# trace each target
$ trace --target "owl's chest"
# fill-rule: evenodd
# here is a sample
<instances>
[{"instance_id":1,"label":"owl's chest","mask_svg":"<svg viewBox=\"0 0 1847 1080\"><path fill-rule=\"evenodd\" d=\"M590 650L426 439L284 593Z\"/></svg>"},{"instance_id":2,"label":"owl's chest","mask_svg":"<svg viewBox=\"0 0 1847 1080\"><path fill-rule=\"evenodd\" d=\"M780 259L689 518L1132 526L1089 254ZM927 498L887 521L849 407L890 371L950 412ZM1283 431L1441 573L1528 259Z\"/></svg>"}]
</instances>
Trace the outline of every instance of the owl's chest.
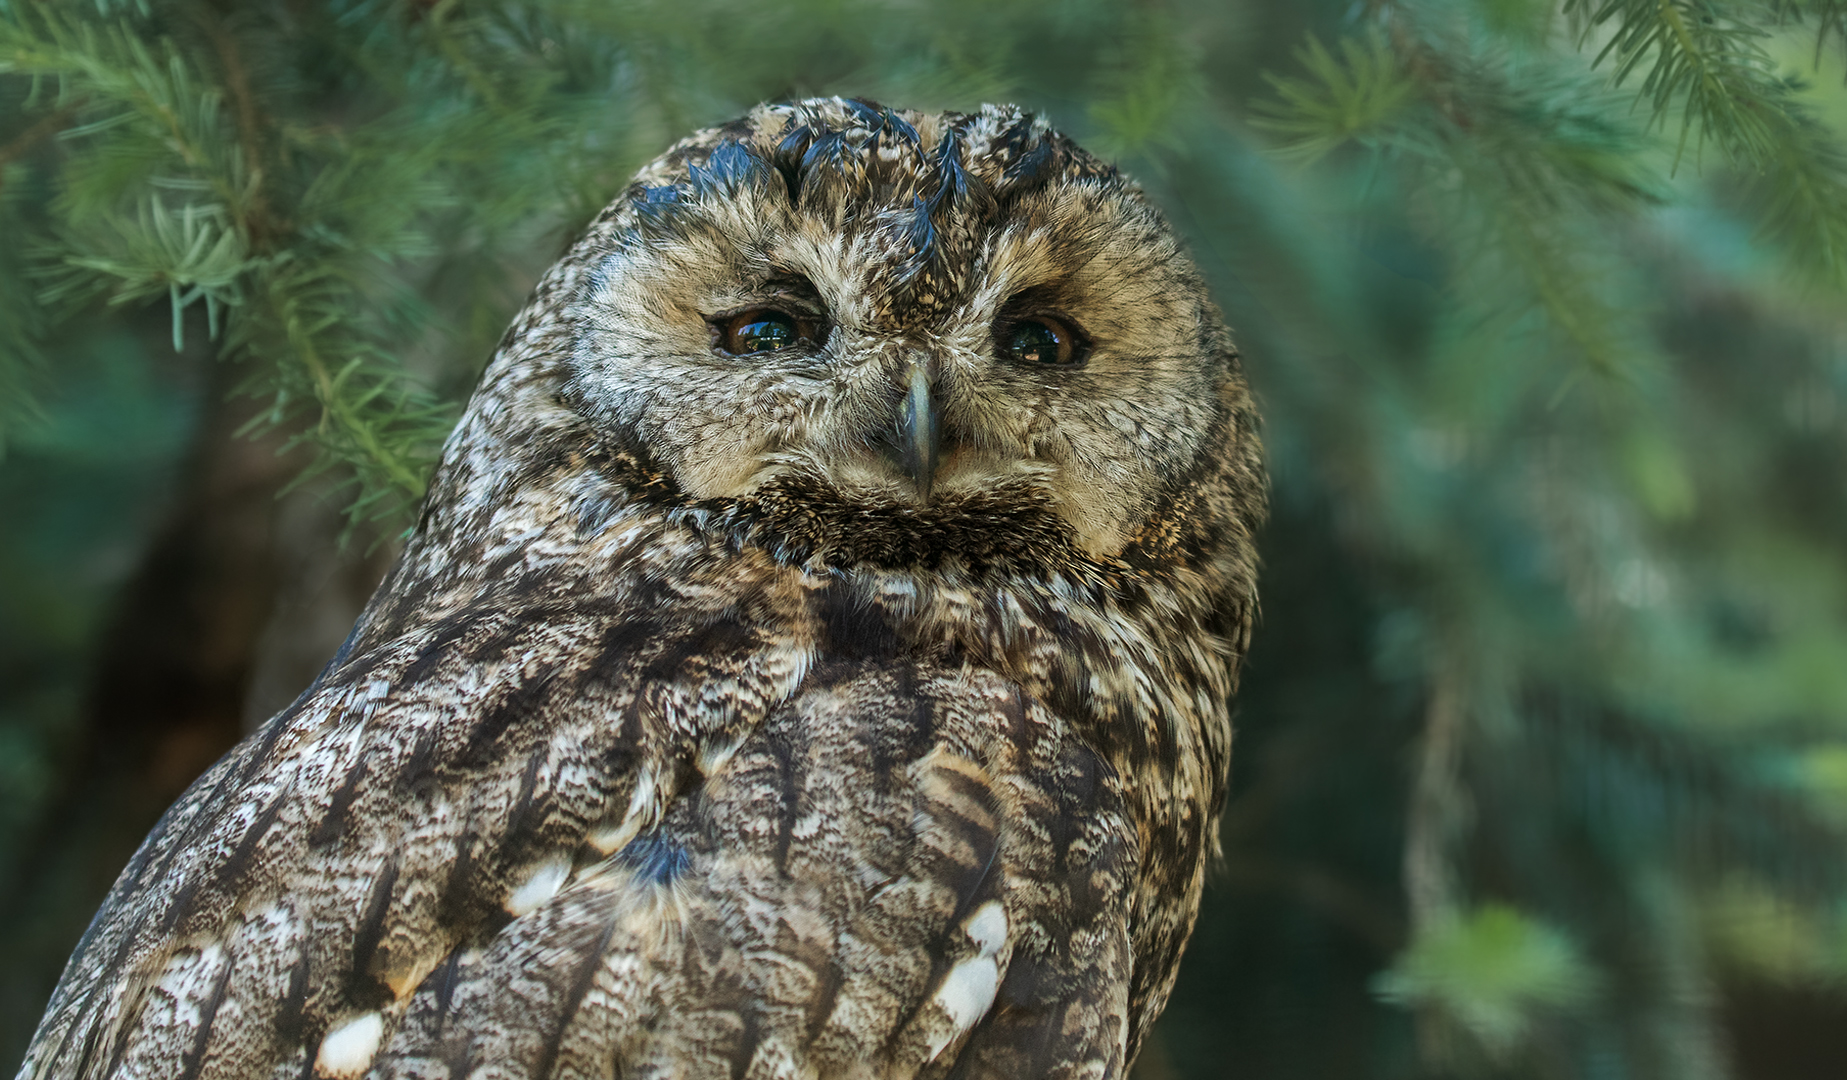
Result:
<instances>
[{"instance_id":1,"label":"owl's chest","mask_svg":"<svg viewBox=\"0 0 1847 1080\"><path fill-rule=\"evenodd\" d=\"M711 582L699 600L650 610L634 603L603 615L599 627L585 633L587 653L605 652L582 668L591 698L639 729L661 776L652 789L684 788L708 800L719 790L755 790L740 780L749 751L800 745L812 758L774 752L781 802L744 815L759 831L774 819L785 836L805 818L800 783L818 783L868 799L903 786L904 771L933 751L948 749L987 768L1043 769L1058 752L1089 754L1122 784L1154 785L1162 797L1130 799L1134 827L1144 838L1167 827L1174 814L1200 818L1222 783L1229 689L1225 665L1212 663L1213 649L1116 611L1084 606L1048 586L950 585L896 573L815 577L785 570L756 579ZM807 814L820 831L837 817Z\"/></svg>"},{"instance_id":2,"label":"owl's chest","mask_svg":"<svg viewBox=\"0 0 1847 1080\"><path fill-rule=\"evenodd\" d=\"M645 919L671 918L680 949L648 959L650 992L661 1002L655 1048L664 1060L785 1058L822 1075L861 1075L869 1061L911 1062L899 1074L961 1050L1003 1054L1019 1039L1018 1027L1082 1014L1092 1029L1084 1053L1120 1054L1131 974L1140 845L1120 774L1042 702L991 670L864 654L817 658L798 691L765 715L727 755L705 757L655 821L612 855L602 876Z\"/></svg>"}]
</instances>

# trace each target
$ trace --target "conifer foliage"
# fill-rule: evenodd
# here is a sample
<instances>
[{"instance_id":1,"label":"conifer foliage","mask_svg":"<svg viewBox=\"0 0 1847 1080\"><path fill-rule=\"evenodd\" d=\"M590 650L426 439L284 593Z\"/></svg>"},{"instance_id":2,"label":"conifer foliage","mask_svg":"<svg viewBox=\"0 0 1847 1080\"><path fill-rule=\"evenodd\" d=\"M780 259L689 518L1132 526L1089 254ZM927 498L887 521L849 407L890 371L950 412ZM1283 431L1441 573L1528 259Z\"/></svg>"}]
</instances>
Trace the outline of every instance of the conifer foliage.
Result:
<instances>
[{"instance_id":1,"label":"conifer foliage","mask_svg":"<svg viewBox=\"0 0 1847 1080\"><path fill-rule=\"evenodd\" d=\"M466 392L527 287L634 168L679 135L770 98L836 92L926 109L1020 100L1135 174L1187 235L1235 329L1266 417L1277 513L1266 539L1265 612L1244 690L1224 857L1174 1002L1139 1066L1146 1075L1704 1078L1800 1075L1802 1047L1760 1045L1755 1003L1795 999L1847 1019L1847 24L1836 0L1172 0L1168 3L806 0L771 6L712 0L0 0L0 525L0 913L51 885L12 873L66 769L96 627L126 569L92 557L90 535L145 532L161 492L71 482L76 462L182 469L209 371L227 371L254 408L242 437L282 437L347 517L354 553L403 531ZM39 963L0 977L0 1065L17 1058L57 970Z\"/></svg>"}]
</instances>

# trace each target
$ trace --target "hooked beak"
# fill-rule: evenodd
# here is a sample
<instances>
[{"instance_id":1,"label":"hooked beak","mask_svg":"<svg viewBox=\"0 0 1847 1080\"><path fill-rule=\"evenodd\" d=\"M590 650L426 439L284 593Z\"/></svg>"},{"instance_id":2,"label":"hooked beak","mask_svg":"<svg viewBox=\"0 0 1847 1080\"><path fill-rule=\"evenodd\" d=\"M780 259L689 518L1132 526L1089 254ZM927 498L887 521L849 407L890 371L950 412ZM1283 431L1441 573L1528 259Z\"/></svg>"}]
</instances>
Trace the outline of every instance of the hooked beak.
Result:
<instances>
[{"instance_id":1,"label":"hooked beak","mask_svg":"<svg viewBox=\"0 0 1847 1080\"><path fill-rule=\"evenodd\" d=\"M915 485L920 501L928 502L939 460L940 444L940 426L937 405L933 393L933 363L920 359L912 362L909 368L905 397L899 414L896 447L901 464Z\"/></svg>"}]
</instances>

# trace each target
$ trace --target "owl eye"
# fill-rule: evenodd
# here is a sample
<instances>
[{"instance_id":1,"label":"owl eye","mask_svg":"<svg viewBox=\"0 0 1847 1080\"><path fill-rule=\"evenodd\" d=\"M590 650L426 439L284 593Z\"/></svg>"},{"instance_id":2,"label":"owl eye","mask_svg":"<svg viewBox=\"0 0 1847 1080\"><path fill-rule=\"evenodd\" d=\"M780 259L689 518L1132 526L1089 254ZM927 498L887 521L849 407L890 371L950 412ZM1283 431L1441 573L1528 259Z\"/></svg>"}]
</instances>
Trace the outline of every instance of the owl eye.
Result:
<instances>
[{"instance_id":1,"label":"owl eye","mask_svg":"<svg viewBox=\"0 0 1847 1080\"><path fill-rule=\"evenodd\" d=\"M1043 366L1075 366L1085 359L1082 342L1077 332L1057 317L1038 315L1008 321L998 328L996 338L1001 353L1010 359L1023 364Z\"/></svg>"},{"instance_id":2,"label":"owl eye","mask_svg":"<svg viewBox=\"0 0 1847 1080\"><path fill-rule=\"evenodd\" d=\"M737 356L771 352L787 348L805 340L812 340L812 328L796 316L776 309L761 308L743 311L714 322L714 345L723 352Z\"/></svg>"}]
</instances>

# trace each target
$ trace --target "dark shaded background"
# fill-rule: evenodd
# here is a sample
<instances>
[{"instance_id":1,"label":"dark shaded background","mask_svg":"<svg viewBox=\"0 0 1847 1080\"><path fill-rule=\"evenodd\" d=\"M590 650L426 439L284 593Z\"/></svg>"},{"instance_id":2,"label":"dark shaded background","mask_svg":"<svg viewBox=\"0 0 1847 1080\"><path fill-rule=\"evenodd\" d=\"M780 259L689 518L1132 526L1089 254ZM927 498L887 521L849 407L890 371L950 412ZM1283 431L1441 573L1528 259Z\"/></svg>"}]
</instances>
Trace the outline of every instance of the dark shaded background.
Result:
<instances>
[{"instance_id":1,"label":"dark shaded background","mask_svg":"<svg viewBox=\"0 0 1847 1080\"><path fill-rule=\"evenodd\" d=\"M1619 89L1593 59L1622 21L1580 27L1547 3L791 3L772 10L725 3L0 3L0 628L0 1067L18 1059L66 954L139 838L191 778L308 684L390 562L421 467L529 284L628 173L679 135L765 99L838 91L926 109L1017 99L1124 163L1187 235L1235 329L1266 416L1276 507L1264 539L1264 611L1241 699L1224 849L1175 997L1137 1067L1145 1077L1728 1077L1791 1080L1847 1075L1847 303L1824 248L1842 190L1792 210L1772 170L1703 126L1676 158L1682 115L1635 96L1650 56ZM1770 4L1679 5L1717 26L1761 27L1761 73L1809 80L1772 104L1808 108L1818 177L1837 177L1846 96L1836 42L1815 50L1815 23L1778 24ZM393 390L353 406L305 374L315 348ZM330 327L304 330L284 317L309 293Z\"/></svg>"}]
</instances>

